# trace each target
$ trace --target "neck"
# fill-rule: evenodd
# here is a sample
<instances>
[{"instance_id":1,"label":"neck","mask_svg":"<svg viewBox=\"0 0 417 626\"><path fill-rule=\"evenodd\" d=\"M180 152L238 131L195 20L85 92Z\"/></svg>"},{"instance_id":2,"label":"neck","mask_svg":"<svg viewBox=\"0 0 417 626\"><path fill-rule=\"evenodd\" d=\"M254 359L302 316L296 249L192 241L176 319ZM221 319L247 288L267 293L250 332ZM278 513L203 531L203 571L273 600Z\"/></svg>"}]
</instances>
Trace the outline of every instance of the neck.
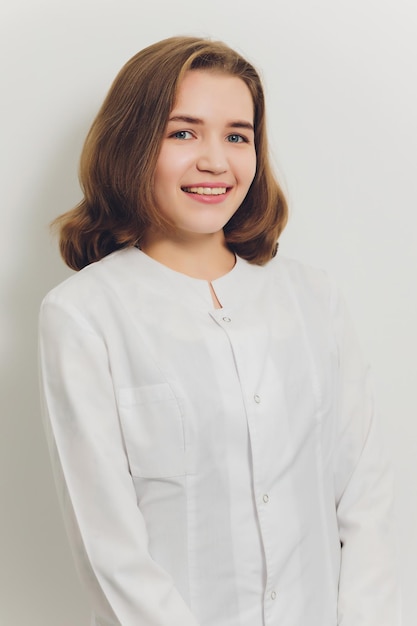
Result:
<instances>
[{"instance_id":1,"label":"neck","mask_svg":"<svg viewBox=\"0 0 417 626\"><path fill-rule=\"evenodd\" d=\"M172 269L194 278L206 280L210 282L229 272L235 264L235 255L228 247L225 241L223 233L217 233L199 238L164 237L149 232L141 245L142 251L152 258Z\"/></svg>"}]
</instances>

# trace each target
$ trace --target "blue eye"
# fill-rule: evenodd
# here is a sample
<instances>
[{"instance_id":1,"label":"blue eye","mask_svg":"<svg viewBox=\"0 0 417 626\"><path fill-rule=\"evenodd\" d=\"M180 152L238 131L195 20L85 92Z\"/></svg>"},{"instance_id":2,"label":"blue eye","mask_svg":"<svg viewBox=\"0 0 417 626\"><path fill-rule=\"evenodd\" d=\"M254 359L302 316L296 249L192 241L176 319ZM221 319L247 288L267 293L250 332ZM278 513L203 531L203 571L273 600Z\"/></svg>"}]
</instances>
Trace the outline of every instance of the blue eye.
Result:
<instances>
[{"instance_id":1,"label":"blue eye","mask_svg":"<svg viewBox=\"0 0 417 626\"><path fill-rule=\"evenodd\" d=\"M178 131L174 133L173 133L172 137L177 139L184 140L192 138L192 134L188 131Z\"/></svg>"},{"instance_id":2,"label":"blue eye","mask_svg":"<svg viewBox=\"0 0 417 626\"><path fill-rule=\"evenodd\" d=\"M227 140L232 143L237 143L246 142L246 139L242 136L238 134L232 134L227 137Z\"/></svg>"}]
</instances>

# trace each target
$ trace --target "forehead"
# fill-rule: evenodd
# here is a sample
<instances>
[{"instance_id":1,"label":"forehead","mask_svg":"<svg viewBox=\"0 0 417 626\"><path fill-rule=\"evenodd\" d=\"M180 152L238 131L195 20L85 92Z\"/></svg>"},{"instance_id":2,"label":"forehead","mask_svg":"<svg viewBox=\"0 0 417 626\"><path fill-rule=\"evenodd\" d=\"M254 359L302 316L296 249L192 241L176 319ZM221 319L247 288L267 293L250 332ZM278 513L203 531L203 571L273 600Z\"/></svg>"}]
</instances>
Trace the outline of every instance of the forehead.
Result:
<instances>
[{"instance_id":1,"label":"forehead","mask_svg":"<svg viewBox=\"0 0 417 626\"><path fill-rule=\"evenodd\" d=\"M239 77L223 72L212 70L188 70L178 85L173 111L180 113L196 114L200 117L204 115L219 115L223 114L229 117L246 118L248 122L253 122L254 108L252 95L246 83Z\"/></svg>"}]
</instances>

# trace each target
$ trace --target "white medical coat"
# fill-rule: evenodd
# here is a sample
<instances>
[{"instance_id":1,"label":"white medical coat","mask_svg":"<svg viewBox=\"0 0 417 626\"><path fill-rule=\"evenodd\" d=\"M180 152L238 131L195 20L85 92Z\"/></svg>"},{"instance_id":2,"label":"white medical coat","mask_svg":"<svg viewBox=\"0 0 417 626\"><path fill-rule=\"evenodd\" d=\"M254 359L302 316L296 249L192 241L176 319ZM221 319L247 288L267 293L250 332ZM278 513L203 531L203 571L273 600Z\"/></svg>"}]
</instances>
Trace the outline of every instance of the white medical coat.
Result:
<instances>
[{"instance_id":1,"label":"white medical coat","mask_svg":"<svg viewBox=\"0 0 417 626\"><path fill-rule=\"evenodd\" d=\"M74 555L93 607L93 625L107 626L399 626L396 583L395 544L391 520L392 484L378 438L368 374L340 296L323 273L278 256L262 268L238 258L234 270L212 283L223 309L214 309L208 284L167 268L133 247L114 253L89 266L51 291L43 302L40 320L40 357L44 411L55 476Z\"/></svg>"}]
</instances>

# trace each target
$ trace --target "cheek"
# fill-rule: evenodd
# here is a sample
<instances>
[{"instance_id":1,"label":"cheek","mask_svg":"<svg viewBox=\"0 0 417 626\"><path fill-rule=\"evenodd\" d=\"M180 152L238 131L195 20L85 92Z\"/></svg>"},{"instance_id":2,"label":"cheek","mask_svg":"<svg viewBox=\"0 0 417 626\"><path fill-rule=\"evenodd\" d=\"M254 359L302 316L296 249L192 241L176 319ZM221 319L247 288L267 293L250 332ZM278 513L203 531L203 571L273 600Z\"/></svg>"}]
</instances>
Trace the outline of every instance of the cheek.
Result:
<instances>
[{"instance_id":1,"label":"cheek","mask_svg":"<svg viewBox=\"0 0 417 626\"><path fill-rule=\"evenodd\" d=\"M162 186L167 184L178 183L193 161L193 156L192 151L185 146L180 150L172 150L167 146L161 150L157 163L155 171L155 184Z\"/></svg>"},{"instance_id":2,"label":"cheek","mask_svg":"<svg viewBox=\"0 0 417 626\"><path fill-rule=\"evenodd\" d=\"M240 166L241 176L249 186L255 177L257 164L256 153L254 152L250 157L247 155L246 159L242 159Z\"/></svg>"}]
</instances>

